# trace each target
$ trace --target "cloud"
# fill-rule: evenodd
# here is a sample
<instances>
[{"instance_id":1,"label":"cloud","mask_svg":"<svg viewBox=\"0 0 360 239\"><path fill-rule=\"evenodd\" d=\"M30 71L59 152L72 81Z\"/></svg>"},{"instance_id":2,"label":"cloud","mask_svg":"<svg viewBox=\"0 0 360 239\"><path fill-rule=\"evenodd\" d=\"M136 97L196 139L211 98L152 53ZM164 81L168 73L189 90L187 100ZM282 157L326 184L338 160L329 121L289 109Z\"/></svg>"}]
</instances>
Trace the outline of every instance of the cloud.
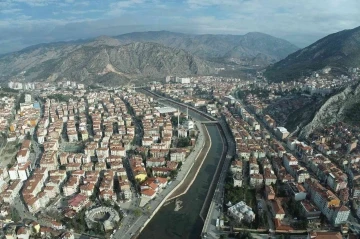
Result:
<instances>
[{"instance_id":1,"label":"cloud","mask_svg":"<svg viewBox=\"0 0 360 239\"><path fill-rule=\"evenodd\" d=\"M199 34L205 33L218 34L244 34L248 32L258 31L289 40L299 46L305 46L328 34L342 30L357 27L360 21L360 0L328 0L325 5L322 1L306 0L291 1L277 0L111 0L101 1L79 0L0 0L0 39L3 49L16 50L21 46L50 41L67 40L105 35L114 35L134 31L161 30L168 30Z\"/></svg>"},{"instance_id":2,"label":"cloud","mask_svg":"<svg viewBox=\"0 0 360 239\"><path fill-rule=\"evenodd\" d=\"M9 2L16 3L22 3L26 4L30 6L41 7L49 5L58 2L55 0L8 0Z\"/></svg>"},{"instance_id":3,"label":"cloud","mask_svg":"<svg viewBox=\"0 0 360 239\"><path fill-rule=\"evenodd\" d=\"M0 10L0 13L5 14L13 14L17 13L22 12L22 9L16 8L12 8L14 9L6 9Z\"/></svg>"},{"instance_id":4,"label":"cloud","mask_svg":"<svg viewBox=\"0 0 360 239\"><path fill-rule=\"evenodd\" d=\"M123 0L121 1L110 3L109 7L109 11L107 14L110 16L117 16L122 14L128 9L137 5L144 4L145 2L145 0Z\"/></svg>"}]
</instances>

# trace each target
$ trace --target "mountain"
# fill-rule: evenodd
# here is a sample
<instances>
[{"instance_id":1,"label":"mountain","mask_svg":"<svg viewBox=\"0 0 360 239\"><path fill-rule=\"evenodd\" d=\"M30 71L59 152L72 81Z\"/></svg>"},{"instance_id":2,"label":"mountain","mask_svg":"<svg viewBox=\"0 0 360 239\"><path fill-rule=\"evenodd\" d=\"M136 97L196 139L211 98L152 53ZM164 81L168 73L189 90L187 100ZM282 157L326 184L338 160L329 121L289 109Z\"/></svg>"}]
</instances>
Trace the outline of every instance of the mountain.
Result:
<instances>
[{"instance_id":1,"label":"mountain","mask_svg":"<svg viewBox=\"0 0 360 239\"><path fill-rule=\"evenodd\" d=\"M320 108L316 113L314 117L309 124L308 124L302 129L300 133L300 137L306 137L316 128L320 128L327 125L337 122L341 121L346 123L355 125L359 125L360 121L360 83L354 84L356 85L349 86L337 93L330 97Z\"/></svg>"},{"instance_id":2,"label":"mountain","mask_svg":"<svg viewBox=\"0 0 360 239\"><path fill-rule=\"evenodd\" d=\"M155 32L141 32L125 34L114 37L102 36L94 39L80 40L69 42L59 42L35 45L14 53L4 55L0 57L0 81L5 81L23 74L19 74L25 71L25 80L41 80L54 81L65 78L80 81L102 82L114 83L125 82L135 79L158 79L170 74L174 74L182 76L214 73L213 69L218 65L228 61L242 64L259 65L264 66L281 59L298 48L284 40L261 33L250 33L243 35L195 35L169 32L164 30Z\"/></svg>"},{"instance_id":3,"label":"mountain","mask_svg":"<svg viewBox=\"0 0 360 239\"><path fill-rule=\"evenodd\" d=\"M292 54L271 66L266 69L265 74L269 80L277 82L293 80L298 78L303 75L308 75L314 71L320 70L326 67L332 67L332 72L339 73L346 72L348 67L358 67L360 64L360 26L354 29L341 31L327 36L319 40L311 45Z\"/></svg>"},{"instance_id":4,"label":"mountain","mask_svg":"<svg viewBox=\"0 0 360 239\"><path fill-rule=\"evenodd\" d=\"M123 44L134 42L156 42L171 47L185 50L199 57L207 59L220 58L226 60L234 58L256 62L256 59L261 60L261 64L267 65L270 63L275 62L284 58L291 53L295 52L298 48L292 44L284 40L266 34L255 32L248 33L244 35L211 35L213 34L197 35L187 34L164 31L150 31L148 32L139 32L124 34L113 38L117 39Z\"/></svg>"},{"instance_id":5,"label":"mountain","mask_svg":"<svg viewBox=\"0 0 360 239\"><path fill-rule=\"evenodd\" d=\"M183 50L171 48L155 43L133 43L125 45L118 45L112 40L106 38L102 38L94 41L80 44L51 44L35 47L0 58L0 71L3 79L7 76L15 75L22 71L26 71L25 76L26 80L36 80L45 79L48 81L55 81L59 79L70 79L81 81L112 84L126 82L133 79L158 79L170 74L183 76L201 74L207 74L212 73L212 67L205 61L193 56ZM109 45L109 41L114 43ZM101 41L106 43L99 43Z\"/></svg>"}]
</instances>

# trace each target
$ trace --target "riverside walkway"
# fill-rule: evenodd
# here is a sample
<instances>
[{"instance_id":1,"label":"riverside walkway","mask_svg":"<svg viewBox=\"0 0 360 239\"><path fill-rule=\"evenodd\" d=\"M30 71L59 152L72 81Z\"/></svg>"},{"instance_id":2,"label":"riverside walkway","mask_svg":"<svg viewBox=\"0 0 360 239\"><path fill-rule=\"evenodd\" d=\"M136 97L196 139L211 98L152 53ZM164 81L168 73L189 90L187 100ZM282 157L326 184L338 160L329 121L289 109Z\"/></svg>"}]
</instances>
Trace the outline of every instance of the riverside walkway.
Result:
<instances>
[{"instance_id":1,"label":"riverside walkway","mask_svg":"<svg viewBox=\"0 0 360 239\"><path fill-rule=\"evenodd\" d=\"M204 137L205 138L198 139L199 141L204 142L204 145L199 153L196 158L192 159L194 162L193 166L191 167L190 171L184 180L176 190L171 194L167 200L169 201L174 199L186 193L194 181L211 147L211 139L207 130L205 126L201 125ZM200 137L202 137L201 134Z\"/></svg>"}]
</instances>

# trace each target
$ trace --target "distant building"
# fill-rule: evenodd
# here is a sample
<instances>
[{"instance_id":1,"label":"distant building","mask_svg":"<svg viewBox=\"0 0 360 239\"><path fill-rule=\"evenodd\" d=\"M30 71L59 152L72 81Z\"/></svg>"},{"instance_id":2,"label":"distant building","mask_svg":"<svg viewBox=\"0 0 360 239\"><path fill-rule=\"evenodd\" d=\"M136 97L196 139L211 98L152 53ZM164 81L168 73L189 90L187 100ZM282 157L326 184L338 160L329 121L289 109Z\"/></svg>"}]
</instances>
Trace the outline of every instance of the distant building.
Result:
<instances>
[{"instance_id":1,"label":"distant building","mask_svg":"<svg viewBox=\"0 0 360 239\"><path fill-rule=\"evenodd\" d=\"M31 94L25 94L25 103L31 103L32 102L32 98Z\"/></svg>"},{"instance_id":2,"label":"distant building","mask_svg":"<svg viewBox=\"0 0 360 239\"><path fill-rule=\"evenodd\" d=\"M186 84L190 84L191 81L190 78L184 77L185 78L180 77L176 77L176 83Z\"/></svg>"}]
</instances>

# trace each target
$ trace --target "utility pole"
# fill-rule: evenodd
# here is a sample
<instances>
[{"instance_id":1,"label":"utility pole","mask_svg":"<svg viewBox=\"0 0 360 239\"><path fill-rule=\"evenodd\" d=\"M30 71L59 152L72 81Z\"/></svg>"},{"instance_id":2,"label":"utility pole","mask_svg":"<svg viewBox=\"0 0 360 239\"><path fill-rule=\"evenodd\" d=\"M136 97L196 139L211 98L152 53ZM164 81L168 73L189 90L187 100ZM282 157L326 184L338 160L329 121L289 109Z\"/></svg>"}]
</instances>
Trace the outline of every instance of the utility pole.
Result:
<instances>
[{"instance_id":1,"label":"utility pole","mask_svg":"<svg viewBox=\"0 0 360 239\"><path fill-rule=\"evenodd\" d=\"M178 127L177 125L178 136L179 138L179 117L180 113L179 112L179 107L177 111L178 121Z\"/></svg>"}]
</instances>

